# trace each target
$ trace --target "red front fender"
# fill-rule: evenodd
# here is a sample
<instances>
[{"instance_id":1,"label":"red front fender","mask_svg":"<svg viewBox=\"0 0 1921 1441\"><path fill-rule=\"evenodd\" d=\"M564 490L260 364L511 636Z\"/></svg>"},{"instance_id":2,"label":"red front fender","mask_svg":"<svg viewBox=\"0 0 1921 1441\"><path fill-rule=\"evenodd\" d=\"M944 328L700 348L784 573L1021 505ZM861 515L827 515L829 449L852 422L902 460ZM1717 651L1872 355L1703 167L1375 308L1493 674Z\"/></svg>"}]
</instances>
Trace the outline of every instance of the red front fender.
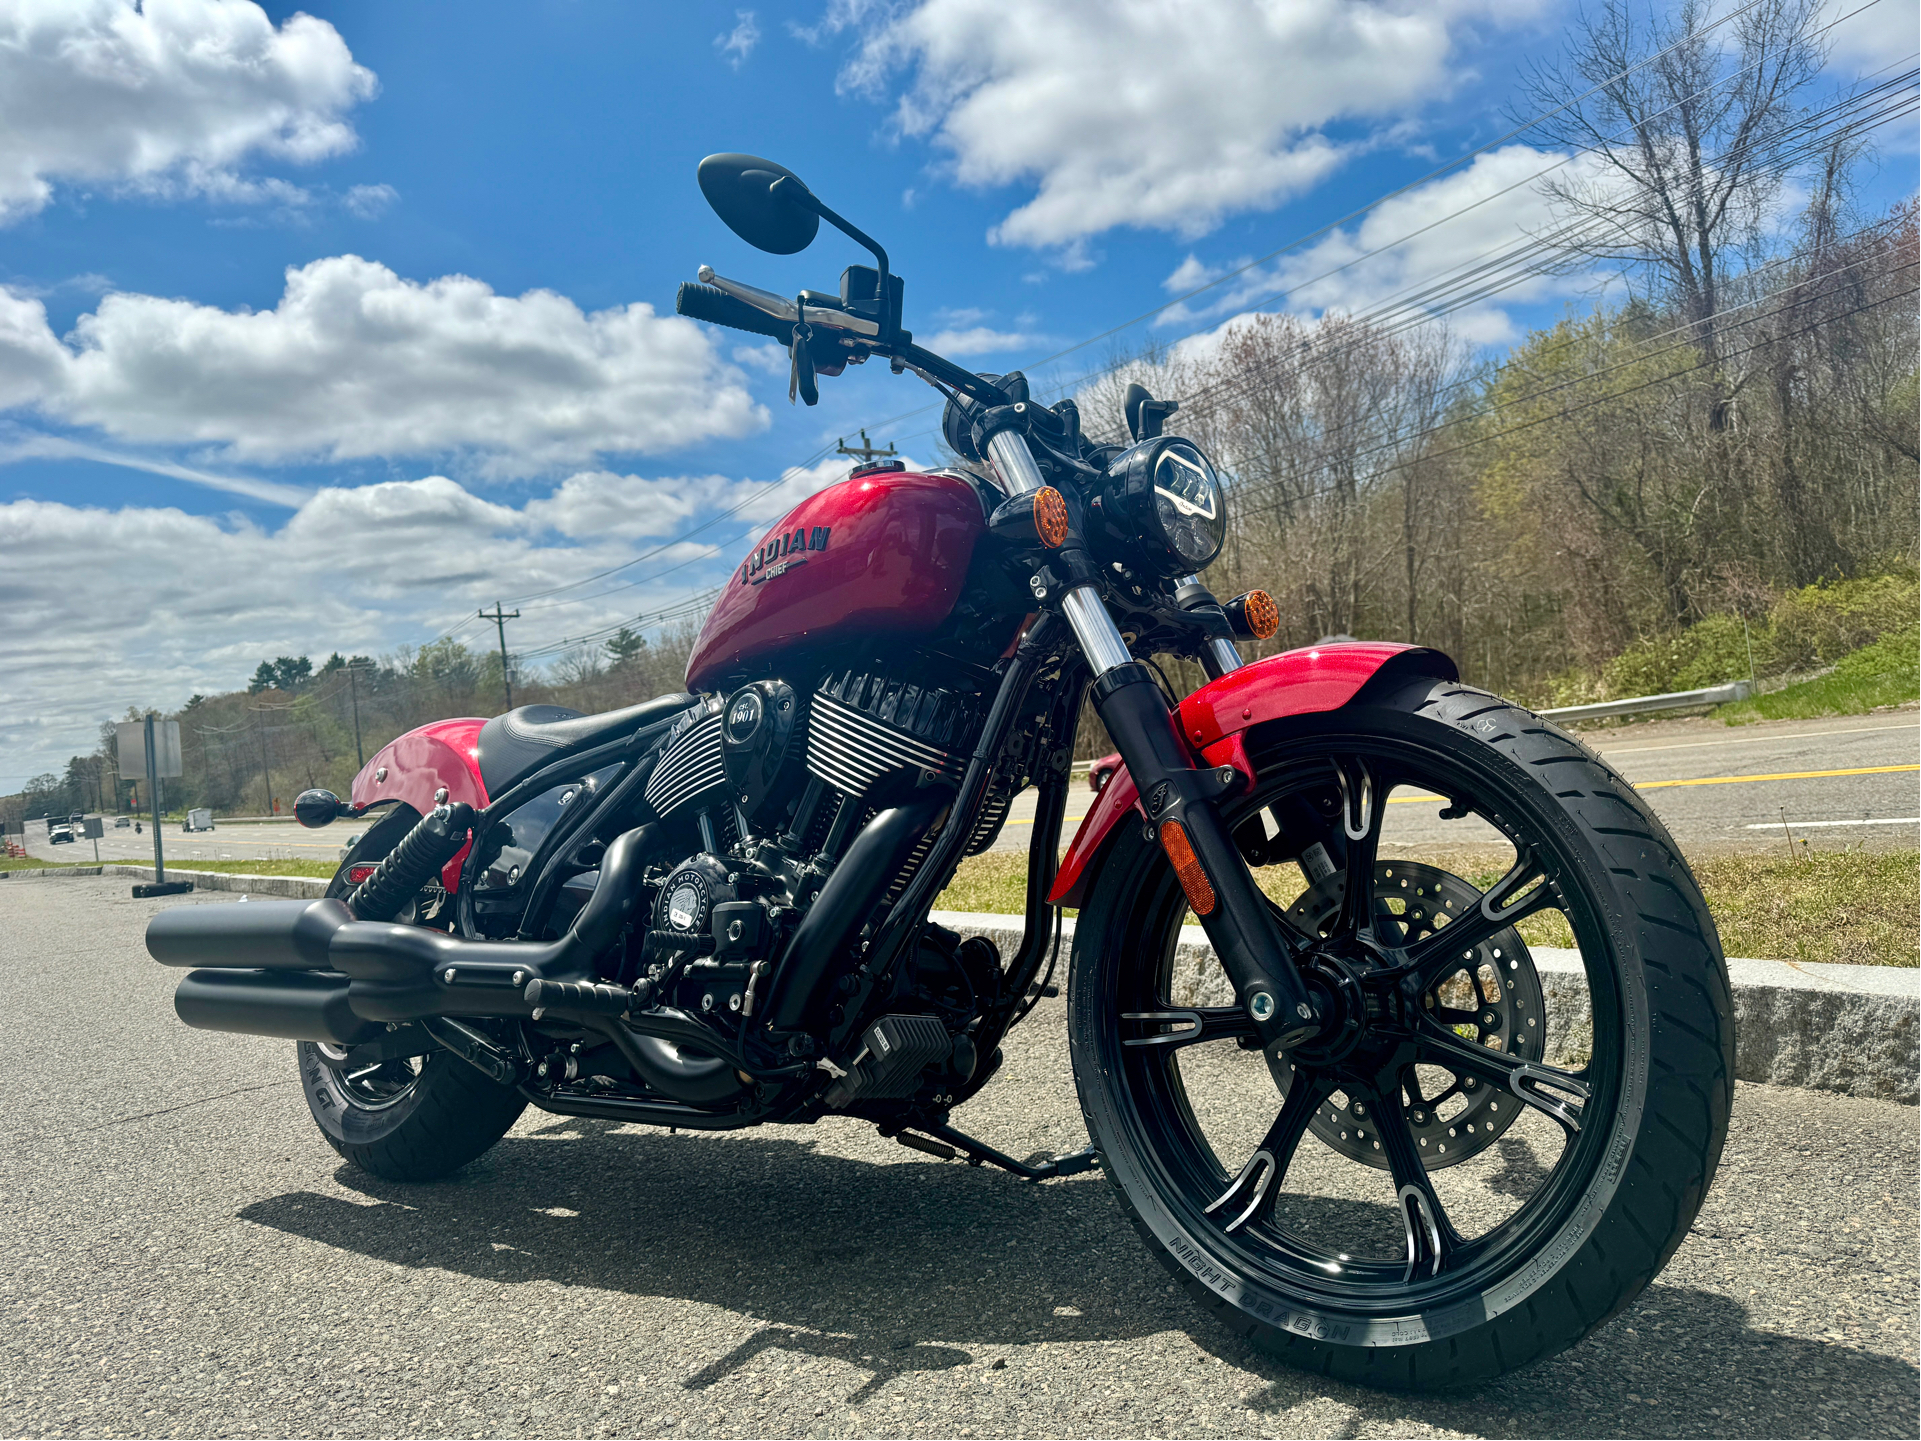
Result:
<instances>
[{"instance_id":1,"label":"red front fender","mask_svg":"<svg viewBox=\"0 0 1921 1441\"><path fill-rule=\"evenodd\" d=\"M1337 709L1350 701L1366 683L1391 665L1395 673L1448 680L1459 679L1455 664L1439 651L1395 643L1339 642L1287 651L1250 664L1198 689L1180 703L1178 729L1202 765L1233 765L1254 779L1240 738L1243 732L1265 722L1289 716ZM1133 811L1141 817L1137 789L1124 765L1117 769L1086 815L1063 861L1048 900L1069 907L1082 907L1100 856L1117 826Z\"/></svg>"},{"instance_id":2,"label":"red front fender","mask_svg":"<svg viewBox=\"0 0 1921 1441\"><path fill-rule=\"evenodd\" d=\"M354 778L349 796L354 807L362 809L377 802L402 801L424 816L434 808L436 790L446 788L450 803L466 803L480 811L490 800L479 770L476 751L478 734L485 721L474 717L437 721L406 733L385 746ZM464 846L442 871L443 884L450 893L457 889L467 850Z\"/></svg>"}]
</instances>

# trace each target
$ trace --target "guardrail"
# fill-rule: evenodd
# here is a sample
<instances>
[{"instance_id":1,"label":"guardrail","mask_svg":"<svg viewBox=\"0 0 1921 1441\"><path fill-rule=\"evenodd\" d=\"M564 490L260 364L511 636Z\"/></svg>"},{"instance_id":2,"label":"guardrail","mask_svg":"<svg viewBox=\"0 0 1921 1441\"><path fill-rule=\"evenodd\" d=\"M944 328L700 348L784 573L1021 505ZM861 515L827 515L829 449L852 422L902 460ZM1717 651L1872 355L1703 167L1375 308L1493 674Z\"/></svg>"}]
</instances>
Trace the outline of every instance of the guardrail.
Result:
<instances>
[{"instance_id":1,"label":"guardrail","mask_svg":"<svg viewBox=\"0 0 1921 1441\"><path fill-rule=\"evenodd\" d=\"M1741 680L1696 690L1661 694L1591 704L1542 710L1539 715L1554 721L1574 721L1631 715L1727 703L1746 699L1752 694L1750 681Z\"/></svg>"}]
</instances>

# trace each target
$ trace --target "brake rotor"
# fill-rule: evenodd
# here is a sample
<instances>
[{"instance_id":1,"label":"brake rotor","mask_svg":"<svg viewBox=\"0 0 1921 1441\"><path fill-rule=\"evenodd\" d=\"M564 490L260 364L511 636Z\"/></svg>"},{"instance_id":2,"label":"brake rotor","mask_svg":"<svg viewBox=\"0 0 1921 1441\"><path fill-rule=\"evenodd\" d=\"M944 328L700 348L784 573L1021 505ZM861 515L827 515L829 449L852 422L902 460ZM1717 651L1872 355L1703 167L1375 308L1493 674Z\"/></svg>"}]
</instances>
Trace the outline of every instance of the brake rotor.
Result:
<instances>
[{"instance_id":1,"label":"brake rotor","mask_svg":"<svg viewBox=\"0 0 1921 1441\"><path fill-rule=\"evenodd\" d=\"M1539 977L1526 946L1511 926L1461 954L1458 966L1422 997L1428 1011L1465 1040L1529 1061L1540 1061L1545 1049L1545 1005ZM1402 1102L1407 1124L1428 1170L1462 1163L1486 1149L1518 1118L1522 1102L1477 1077L1457 1075L1447 1067L1423 1062L1402 1078ZM1417 943L1477 908L1483 893L1464 879L1430 865L1408 860L1383 860L1375 868L1375 928L1382 940L1397 947ZM1333 1150L1350 1159L1384 1170L1389 1168L1370 1109L1362 1099L1338 1091L1317 1110L1309 1129ZM1339 916L1345 891L1345 873L1335 872L1310 888L1288 908L1288 917L1308 935L1317 935ZM1292 1072L1291 1064L1269 1053L1269 1065L1284 1097Z\"/></svg>"}]
</instances>

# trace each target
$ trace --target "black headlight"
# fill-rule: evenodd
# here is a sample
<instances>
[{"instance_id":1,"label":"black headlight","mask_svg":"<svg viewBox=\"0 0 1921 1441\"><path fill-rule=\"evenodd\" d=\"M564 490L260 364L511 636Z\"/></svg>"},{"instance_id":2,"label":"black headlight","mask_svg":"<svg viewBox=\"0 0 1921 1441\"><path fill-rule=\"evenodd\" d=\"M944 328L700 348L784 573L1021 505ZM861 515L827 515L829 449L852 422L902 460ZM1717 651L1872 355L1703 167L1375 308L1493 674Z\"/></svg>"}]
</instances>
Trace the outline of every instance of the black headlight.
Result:
<instances>
[{"instance_id":1,"label":"black headlight","mask_svg":"<svg viewBox=\"0 0 1921 1441\"><path fill-rule=\"evenodd\" d=\"M1218 556L1225 542L1225 496L1215 469L1197 445L1182 437L1162 436L1135 445L1112 459L1100 488L1100 509L1108 537L1153 573L1170 578L1200 571Z\"/></svg>"}]
</instances>

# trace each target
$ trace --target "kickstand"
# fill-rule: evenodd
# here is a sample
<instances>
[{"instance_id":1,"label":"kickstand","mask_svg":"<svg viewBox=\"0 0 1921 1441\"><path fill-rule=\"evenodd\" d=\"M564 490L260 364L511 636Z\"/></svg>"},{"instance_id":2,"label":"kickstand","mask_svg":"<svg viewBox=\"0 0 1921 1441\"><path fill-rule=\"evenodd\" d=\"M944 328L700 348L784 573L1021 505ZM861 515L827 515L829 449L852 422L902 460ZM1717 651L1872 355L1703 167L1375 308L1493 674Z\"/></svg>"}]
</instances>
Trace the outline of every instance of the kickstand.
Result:
<instances>
[{"instance_id":1,"label":"kickstand","mask_svg":"<svg viewBox=\"0 0 1921 1441\"><path fill-rule=\"evenodd\" d=\"M938 1144L907 1133L908 1128L882 1133L909 1147L949 1159L965 1156L970 1165L991 1164L1024 1179L1036 1182L1054 1177L1068 1176L1099 1168L1100 1160L1097 1150L1091 1145L1079 1151L1054 1157L1034 1165L1021 1162L945 1124L910 1123L911 1128L948 1144Z\"/></svg>"}]
</instances>

